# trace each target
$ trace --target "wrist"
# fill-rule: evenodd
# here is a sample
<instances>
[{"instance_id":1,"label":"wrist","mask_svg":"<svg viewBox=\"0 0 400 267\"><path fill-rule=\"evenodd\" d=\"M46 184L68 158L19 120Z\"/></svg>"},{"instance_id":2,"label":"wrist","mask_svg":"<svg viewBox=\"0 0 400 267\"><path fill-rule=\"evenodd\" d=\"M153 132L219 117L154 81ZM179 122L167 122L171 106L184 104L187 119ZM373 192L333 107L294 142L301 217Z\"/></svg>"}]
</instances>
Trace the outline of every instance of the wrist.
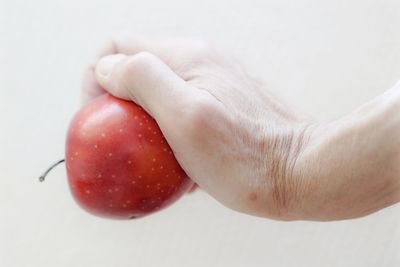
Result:
<instances>
[{"instance_id":1,"label":"wrist","mask_svg":"<svg viewBox=\"0 0 400 267\"><path fill-rule=\"evenodd\" d=\"M265 139L274 140L268 148L262 147L261 150L263 155L266 155L266 161L262 165L269 170L262 172L267 174L266 176L271 179L267 193L271 198L271 202L273 207L272 212L267 216L281 220L290 220L303 219L304 215L302 209L304 198L310 188L309 184L310 180L304 178L305 168L299 166L298 161L302 159L304 151L309 145L310 139L318 125L310 121L302 121L294 120L288 123L289 127L282 129L274 135L268 135Z\"/></svg>"}]
</instances>

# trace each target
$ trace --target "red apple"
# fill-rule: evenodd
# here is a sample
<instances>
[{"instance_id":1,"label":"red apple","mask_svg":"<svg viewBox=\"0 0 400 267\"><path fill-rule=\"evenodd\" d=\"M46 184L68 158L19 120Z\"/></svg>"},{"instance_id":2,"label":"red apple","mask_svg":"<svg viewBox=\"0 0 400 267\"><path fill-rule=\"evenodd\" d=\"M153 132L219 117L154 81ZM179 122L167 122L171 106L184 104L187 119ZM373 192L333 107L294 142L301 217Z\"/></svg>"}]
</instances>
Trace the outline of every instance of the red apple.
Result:
<instances>
[{"instance_id":1,"label":"red apple","mask_svg":"<svg viewBox=\"0 0 400 267\"><path fill-rule=\"evenodd\" d=\"M122 100L106 94L96 98L83 107L74 117L69 128L66 145L66 164L69 184L73 195L76 200L83 208L92 213L101 216L122 219L137 218L159 210L169 205L190 189L193 183L187 176L176 160L172 151L154 119L139 106L131 102Z\"/></svg>"}]
</instances>

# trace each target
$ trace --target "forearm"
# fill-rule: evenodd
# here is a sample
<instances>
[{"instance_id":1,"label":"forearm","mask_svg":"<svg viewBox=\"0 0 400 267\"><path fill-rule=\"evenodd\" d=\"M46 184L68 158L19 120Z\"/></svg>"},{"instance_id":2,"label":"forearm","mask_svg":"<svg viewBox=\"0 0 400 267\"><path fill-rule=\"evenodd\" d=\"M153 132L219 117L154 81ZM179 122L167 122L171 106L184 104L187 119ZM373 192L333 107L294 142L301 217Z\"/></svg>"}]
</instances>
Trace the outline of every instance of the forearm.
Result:
<instances>
[{"instance_id":1,"label":"forearm","mask_svg":"<svg viewBox=\"0 0 400 267\"><path fill-rule=\"evenodd\" d=\"M373 100L349 115L332 123L315 125L309 140L298 159L295 171L302 186L300 192L297 192L299 205L294 217L305 219L327 220L352 218L366 215L400 201L400 99L398 90L393 89Z\"/></svg>"}]
</instances>

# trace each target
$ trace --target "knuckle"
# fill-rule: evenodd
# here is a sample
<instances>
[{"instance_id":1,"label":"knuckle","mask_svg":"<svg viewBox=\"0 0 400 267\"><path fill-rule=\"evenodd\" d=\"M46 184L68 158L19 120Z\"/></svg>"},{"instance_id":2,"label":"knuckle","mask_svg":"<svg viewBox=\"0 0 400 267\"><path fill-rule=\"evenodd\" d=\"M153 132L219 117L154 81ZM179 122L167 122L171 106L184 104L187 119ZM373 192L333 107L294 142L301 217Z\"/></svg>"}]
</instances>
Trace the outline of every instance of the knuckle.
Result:
<instances>
[{"instance_id":1,"label":"knuckle","mask_svg":"<svg viewBox=\"0 0 400 267\"><path fill-rule=\"evenodd\" d=\"M153 65L155 59L153 55L151 53L147 52L139 52L133 56L128 58L126 62L125 63L125 69L124 67L125 73L123 74L128 75L142 73L149 70Z\"/></svg>"},{"instance_id":2,"label":"knuckle","mask_svg":"<svg viewBox=\"0 0 400 267\"><path fill-rule=\"evenodd\" d=\"M154 61L155 60L155 56L154 55L150 53L145 51L141 51L133 56L131 59L132 63L138 65L143 66L147 66L151 65Z\"/></svg>"}]
</instances>

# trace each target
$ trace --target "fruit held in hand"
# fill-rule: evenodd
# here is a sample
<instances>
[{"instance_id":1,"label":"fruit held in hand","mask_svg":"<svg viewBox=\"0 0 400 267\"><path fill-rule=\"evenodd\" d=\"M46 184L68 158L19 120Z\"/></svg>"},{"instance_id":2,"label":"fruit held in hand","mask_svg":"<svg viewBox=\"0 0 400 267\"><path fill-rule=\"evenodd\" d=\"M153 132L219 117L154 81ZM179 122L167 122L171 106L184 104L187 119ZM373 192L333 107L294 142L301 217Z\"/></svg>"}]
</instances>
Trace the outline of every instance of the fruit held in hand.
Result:
<instances>
[{"instance_id":1,"label":"fruit held in hand","mask_svg":"<svg viewBox=\"0 0 400 267\"><path fill-rule=\"evenodd\" d=\"M179 165L154 119L139 106L131 102L118 99L108 94L105 94L94 99L80 110L73 119L69 128L66 146L66 162L68 179L72 193L76 200L83 208L92 213L100 216L124 219L140 217L164 208L176 200L190 188L193 184Z\"/></svg>"}]
</instances>

